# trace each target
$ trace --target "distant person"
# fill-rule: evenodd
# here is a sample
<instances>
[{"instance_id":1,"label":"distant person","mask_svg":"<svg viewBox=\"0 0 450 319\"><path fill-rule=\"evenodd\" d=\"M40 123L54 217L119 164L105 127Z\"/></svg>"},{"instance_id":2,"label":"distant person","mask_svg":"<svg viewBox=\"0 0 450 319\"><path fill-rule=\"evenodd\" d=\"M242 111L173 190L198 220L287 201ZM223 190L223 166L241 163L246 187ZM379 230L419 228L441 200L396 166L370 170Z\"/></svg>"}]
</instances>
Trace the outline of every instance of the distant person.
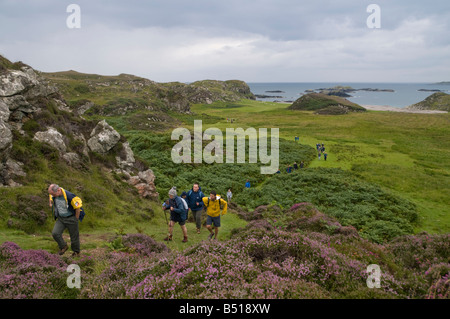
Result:
<instances>
[{"instance_id":1,"label":"distant person","mask_svg":"<svg viewBox=\"0 0 450 319\"><path fill-rule=\"evenodd\" d=\"M321 152L324 153L325 152L325 148L323 145L321 148Z\"/></svg>"},{"instance_id":2,"label":"distant person","mask_svg":"<svg viewBox=\"0 0 450 319\"><path fill-rule=\"evenodd\" d=\"M67 228L69 232L71 244L71 248L73 252L72 256L74 257L79 256L80 251L79 227L78 222L82 220L84 216L84 212L81 199L74 194L62 188L55 184L51 184L48 189L49 197L49 205L52 209L54 218L56 221L52 233L53 239L57 242L59 249L58 255L63 255L68 249L68 245L64 240L62 235L65 229Z\"/></svg>"},{"instance_id":3,"label":"distant person","mask_svg":"<svg viewBox=\"0 0 450 319\"><path fill-rule=\"evenodd\" d=\"M298 169L298 165L295 161L293 165L294 170L297 170Z\"/></svg>"},{"instance_id":4,"label":"distant person","mask_svg":"<svg viewBox=\"0 0 450 319\"><path fill-rule=\"evenodd\" d=\"M288 173L291 173L292 171L292 166L289 164L286 169L287 174Z\"/></svg>"},{"instance_id":5,"label":"distant person","mask_svg":"<svg viewBox=\"0 0 450 319\"><path fill-rule=\"evenodd\" d=\"M318 160L320 160L321 156L321 152L319 150L318 155Z\"/></svg>"},{"instance_id":6,"label":"distant person","mask_svg":"<svg viewBox=\"0 0 450 319\"><path fill-rule=\"evenodd\" d=\"M327 156L328 156L326 152L324 154L324 160L326 161L327 160Z\"/></svg>"},{"instance_id":7,"label":"distant person","mask_svg":"<svg viewBox=\"0 0 450 319\"><path fill-rule=\"evenodd\" d=\"M182 197L185 201L187 197L187 194L184 190L181 195L181 199Z\"/></svg>"},{"instance_id":8,"label":"distant person","mask_svg":"<svg viewBox=\"0 0 450 319\"><path fill-rule=\"evenodd\" d=\"M245 186L246 188L250 188L251 186L250 182L251 181L247 180Z\"/></svg>"},{"instance_id":9,"label":"distant person","mask_svg":"<svg viewBox=\"0 0 450 319\"><path fill-rule=\"evenodd\" d=\"M304 161L301 161L300 165L300 169L304 168Z\"/></svg>"},{"instance_id":10,"label":"distant person","mask_svg":"<svg viewBox=\"0 0 450 319\"><path fill-rule=\"evenodd\" d=\"M205 197L198 183L194 183L192 189L188 191L187 196L186 196L189 209L190 209L194 218L196 224L197 234L200 234L201 226L201 218L203 207L204 209L202 198Z\"/></svg>"},{"instance_id":11,"label":"distant person","mask_svg":"<svg viewBox=\"0 0 450 319\"><path fill-rule=\"evenodd\" d=\"M277 174L281 174L280 169L278 169L276 173Z\"/></svg>"},{"instance_id":12,"label":"distant person","mask_svg":"<svg viewBox=\"0 0 450 319\"><path fill-rule=\"evenodd\" d=\"M204 197L202 198L204 205L207 209L207 217L206 226L210 234L208 238L210 239L217 239L218 233L221 226L221 221L220 219L221 215L225 215L227 212L227 202L218 196L215 191L211 191L209 197ZM214 223L214 231L213 233L212 226Z\"/></svg>"},{"instance_id":13,"label":"distant person","mask_svg":"<svg viewBox=\"0 0 450 319\"><path fill-rule=\"evenodd\" d=\"M185 206L181 197L177 195L176 187L172 187L169 191L169 206L165 205L164 208L166 210L170 210L169 234L164 240L167 241L173 241L173 228L175 223L179 223L183 233L184 237L182 241L184 243L188 241L187 230L185 223L186 223L188 209L188 205Z\"/></svg>"},{"instance_id":14,"label":"distant person","mask_svg":"<svg viewBox=\"0 0 450 319\"><path fill-rule=\"evenodd\" d=\"M232 196L232 192L231 189L228 189L227 194L227 200L229 204L231 201Z\"/></svg>"}]
</instances>

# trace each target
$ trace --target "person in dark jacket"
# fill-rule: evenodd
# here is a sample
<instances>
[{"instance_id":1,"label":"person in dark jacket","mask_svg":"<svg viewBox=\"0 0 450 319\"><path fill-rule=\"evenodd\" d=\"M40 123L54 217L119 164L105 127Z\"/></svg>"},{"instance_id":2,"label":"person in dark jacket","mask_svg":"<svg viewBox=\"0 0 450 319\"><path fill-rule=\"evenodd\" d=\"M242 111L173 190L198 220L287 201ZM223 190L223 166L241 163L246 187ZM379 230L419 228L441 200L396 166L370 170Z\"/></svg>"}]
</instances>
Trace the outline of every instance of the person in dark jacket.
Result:
<instances>
[{"instance_id":1,"label":"person in dark jacket","mask_svg":"<svg viewBox=\"0 0 450 319\"><path fill-rule=\"evenodd\" d=\"M169 235L163 240L168 241L172 241L173 237L173 227L175 223L179 223L181 227L184 237L182 241L184 243L188 241L186 224L187 214L187 208L185 208L183 201L181 197L177 196L177 192L174 186L169 192L169 205L163 205L164 210L170 209Z\"/></svg>"},{"instance_id":2,"label":"person in dark jacket","mask_svg":"<svg viewBox=\"0 0 450 319\"><path fill-rule=\"evenodd\" d=\"M52 207L54 218L56 221L52 232L52 236L59 246L59 255L63 255L68 249L68 245L64 240L62 235L66 227L69 231L71 244L71 248L73 252L72 257L79 256L80 251L79 227L78 223L82 218L84 214L82 211L82 200L74 194L62 188L55 184L51 184L48 189L49 197L49 206Z\"/></svg>"},{"instance_id":3,"label":"person in dark jacket","mask_svg":"<svg viewBox=\"0 0 450 319\"><path fill-rule=\"evenodd\" d=\"M197 234L200 234L201 226L201 217L204 205L202 199L205 196L201 190L201 189L198 183L194 183L192 189L187 192L186 201L188 205L190 211L191 211L195 221L196 222Z\"/></svg>"}]
</instances>

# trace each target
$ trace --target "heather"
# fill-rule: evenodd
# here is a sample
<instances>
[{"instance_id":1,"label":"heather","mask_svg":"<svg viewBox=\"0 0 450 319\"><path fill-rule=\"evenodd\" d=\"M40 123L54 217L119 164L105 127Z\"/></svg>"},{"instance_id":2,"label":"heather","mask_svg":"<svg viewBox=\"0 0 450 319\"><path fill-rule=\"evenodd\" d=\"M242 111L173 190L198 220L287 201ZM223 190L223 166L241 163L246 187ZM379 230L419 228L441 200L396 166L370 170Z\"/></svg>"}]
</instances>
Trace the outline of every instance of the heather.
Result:
<instances>
[{"instance_id":1,"label":"heather","mask_svg":"<svg viewBox=\"0 0 450 319\"><path fill-rule=\"evenodd\" d=\"M89 250L80 258L61 257L42 250L23 250L13 242L5 242L0 247L0 298L153 298L157 299L184 298L244 298L283 299L314 298L449 298L450 248L450 235L430 235L426 233L402 236L384 245L372 242L360 236L355 229L342 225L334 218L323 214L311 203L302 202L285 209L275 206L261 206L256 209L257 218L249 221L248 225L234 230L230 239L221 241L201 241L181 251L175 250L145 234L118 234L110 242L107 248ZM65 271L70 263L78 263L82 271L82 286L80 290L66 288L65 281L68 275ZM369 289L366 283L367 278L366 267L371 264L378 264L381 269L381 288Z\"/></svg>"}]
</instances>

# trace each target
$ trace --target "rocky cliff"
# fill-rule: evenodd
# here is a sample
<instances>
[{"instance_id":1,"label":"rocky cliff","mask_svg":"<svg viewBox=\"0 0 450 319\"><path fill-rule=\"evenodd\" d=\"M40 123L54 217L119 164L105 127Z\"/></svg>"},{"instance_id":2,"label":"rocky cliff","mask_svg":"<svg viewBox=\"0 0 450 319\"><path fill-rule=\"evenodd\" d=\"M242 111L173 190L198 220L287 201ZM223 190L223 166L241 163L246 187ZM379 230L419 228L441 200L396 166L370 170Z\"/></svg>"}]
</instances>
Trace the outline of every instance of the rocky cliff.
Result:
<instances>
[{"instance_id":1,"label":"rocky cliff","mask_svg":"<svg viewBox=\"0 0 450 319\"><path fill-rule=\"evenodd\" d=\"M27 184L27 172L35 170L32 161L34 157L44 156L46 161L60 162L58 167L64 169L66 165L78 170L89 169L89 165L96 165L120 175L123 179L136 188L139 194L144 198L157 199L158 195L155 189L153 172L140 161L136 159L126 139L122 136L104 120L98 122L85 120L68 105L60 93L58 88L29 66L22 63L13 63L0 56L0 186L17 187Z\"/></svg>"}]
</instances>

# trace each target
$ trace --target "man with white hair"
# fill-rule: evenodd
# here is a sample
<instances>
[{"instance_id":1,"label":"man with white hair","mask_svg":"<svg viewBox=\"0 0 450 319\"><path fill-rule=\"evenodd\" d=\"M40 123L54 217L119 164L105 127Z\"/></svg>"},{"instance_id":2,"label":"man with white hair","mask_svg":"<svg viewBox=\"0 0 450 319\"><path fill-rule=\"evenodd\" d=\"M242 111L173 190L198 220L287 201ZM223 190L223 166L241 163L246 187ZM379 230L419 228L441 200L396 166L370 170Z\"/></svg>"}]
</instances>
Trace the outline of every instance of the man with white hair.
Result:
<instances>
[{"instance_id":1,"label":"man with white hair","mask_svg":"<svg viewBox=\"0 0 450 319\"><path fill-rule=\"evenodd\" d=\"M184 243L188 241L186 223L188 208L187 203L181 197L177 195L176 187L172 187L169 192L169 201L168 205L163 204L163 210L170 210L169 235L163 240L168 241L173 241L173 228L176 222L180 224L183 233L184 239L181 241Z\"/></svg>"},{"instance_id":2,"label":"man with white hair","mask_svg":"<svg viewBox=\"0 0 450 319\"><path fill-rule=\"evenodd\" d=\"M62 235L66 227L69 231L71 244L71 248L73 252L72 257L79 256L80 250L79 230L78 221L83 219L84 215L84 211L82 207L82 200L74 194L62 188L55 184L51 184L48 189L49 197L49 204L53 211L54 218L56 221L52 232L52 236L59 246L59 255L63 255L68 249L68 245L64 240Z\"/></svg>"}]
</instances>

